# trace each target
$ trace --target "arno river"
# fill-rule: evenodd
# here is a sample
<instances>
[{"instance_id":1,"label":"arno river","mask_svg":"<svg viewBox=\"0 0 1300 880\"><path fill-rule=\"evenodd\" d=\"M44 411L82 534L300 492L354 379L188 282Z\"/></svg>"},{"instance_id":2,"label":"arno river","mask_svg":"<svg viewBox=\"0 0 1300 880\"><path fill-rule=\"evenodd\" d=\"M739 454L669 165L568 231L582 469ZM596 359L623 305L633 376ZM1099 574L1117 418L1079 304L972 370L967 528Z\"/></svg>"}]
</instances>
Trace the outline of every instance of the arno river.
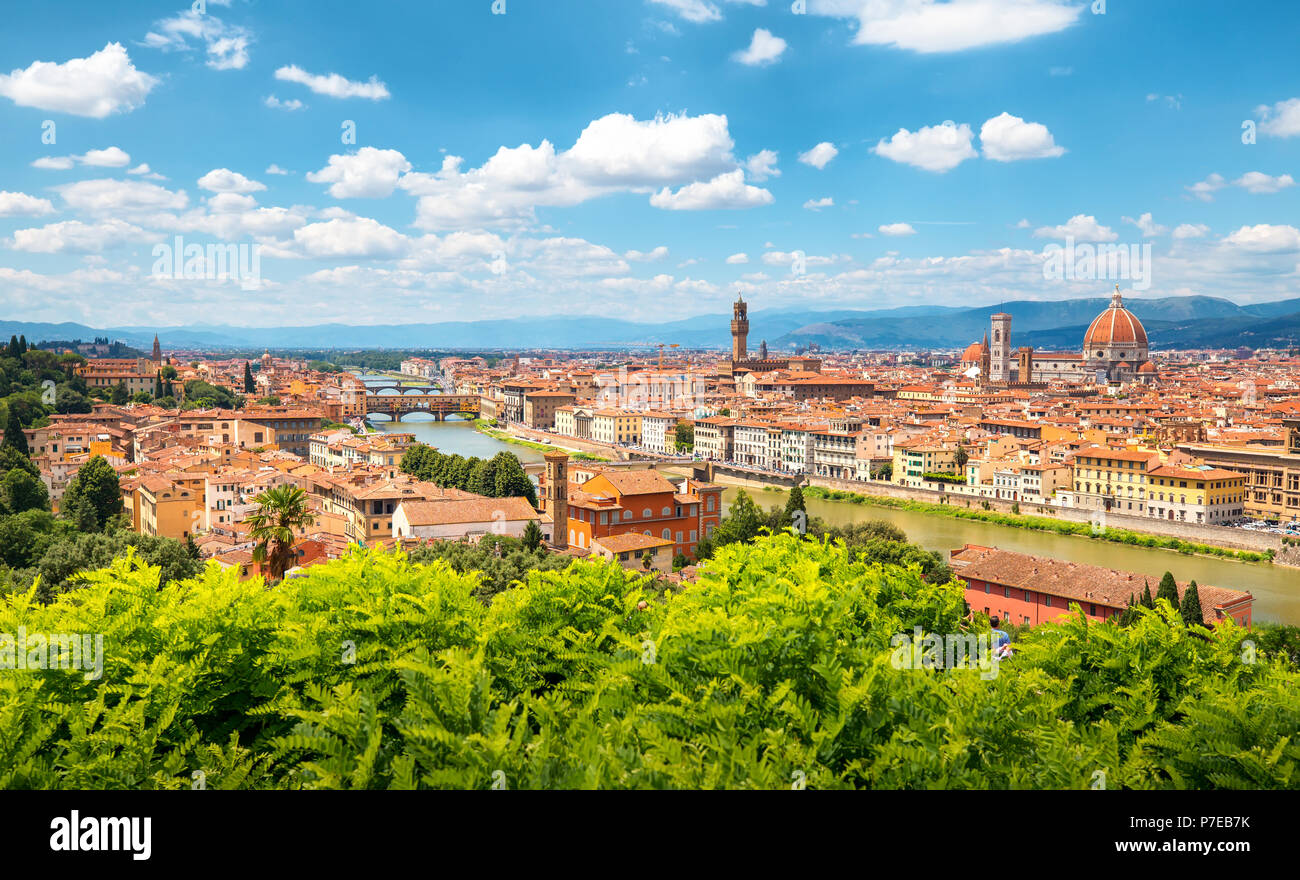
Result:
<instances>
[{"instance_id":1,"label":"arno river","mask_svg":"<svg viewBox=\"0 0 1300 880\"><path fill-rule=\"evenodd\" d=\"M1170 569L1178 579L1249 591L1255 596L1255 619L1300 625L1300 569L1264 564L1250 564L1109 543L916 512L827 500L807 499L808 512L835 526L870 519L887 520L905 531L910 539L929 549L946 552L970 543L1150 574L1153 594L1163 572ZM503 450L517 455L522 461L541 461L542 453L527 447L506 443L476 432L468 421L435 422L417 414L394 424L377 417L372 423L379 430L414 432L418 441L437 447L440 451L487 458ZM785 504L785 491L749 490L761 508ZM728 487L723 496L729 503L740 490Z\"/></svg>"}]
</instances>

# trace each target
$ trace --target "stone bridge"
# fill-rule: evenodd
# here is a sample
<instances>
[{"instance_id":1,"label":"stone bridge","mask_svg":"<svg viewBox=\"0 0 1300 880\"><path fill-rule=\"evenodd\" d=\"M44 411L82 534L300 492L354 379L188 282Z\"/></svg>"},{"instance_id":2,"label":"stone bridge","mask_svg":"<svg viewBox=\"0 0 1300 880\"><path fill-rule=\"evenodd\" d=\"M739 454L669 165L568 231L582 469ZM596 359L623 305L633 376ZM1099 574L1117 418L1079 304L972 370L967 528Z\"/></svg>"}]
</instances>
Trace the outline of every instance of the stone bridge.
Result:
<instances>
[{"instance_id":1,"label":"stone bridge","mask_svg":"<svg viewBox=\"0 0 1300 880\"><path fill-rule=\"evenodd\" d=\"M476 395L413 394L366 394L367 414L383 414L392 417L394 421L400 421L402 416L413 413L426 413L432 415L440 422L450 415L461 415L476 419L480 413L480 398Z\"/></svg>"}]
</instances>

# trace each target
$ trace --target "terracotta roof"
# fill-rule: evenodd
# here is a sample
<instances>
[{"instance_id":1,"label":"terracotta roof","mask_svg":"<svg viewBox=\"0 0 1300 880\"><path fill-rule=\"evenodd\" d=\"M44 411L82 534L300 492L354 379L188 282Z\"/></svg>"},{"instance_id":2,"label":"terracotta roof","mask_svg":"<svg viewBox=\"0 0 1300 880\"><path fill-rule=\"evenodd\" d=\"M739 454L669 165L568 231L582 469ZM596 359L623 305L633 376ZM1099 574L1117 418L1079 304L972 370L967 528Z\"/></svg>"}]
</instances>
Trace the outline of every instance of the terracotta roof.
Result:
<instances>
[{"instance_id":1,"label":"terracotta roof","mask_svg":"<svg viewBox=\"0 0 1300 880\"><path fill-rule=\"evenodd\" d=\"M403 501L398 509L404 511L408 523L413 526L440 525L501 521L506 522L540 519L526 499L518 497L502 498L476 498L439 501Z\"/></svg>"},{"instance_id":2,"label":"terracotta roof","mask_svg":"<svg viewBox=\"0 0 1300 880\"><path fill-rule=\"evenodd\" d=\"M1094 603L1116 608L1127 607L1130 597L1139 598L1148 583L1155 594L1160 578L1142 574L975 545L969 545L952 553L951 557L956 574L963 579L976 579L1011 587L1039 592L1081 603ZM1212 621L1221 617L1215 610L1253 601L1251 593L1207 585L1197 585L1204 619ZM1180 599L1188 583L1180 581L1178 588Z\"/></svg>"}]
</instances>

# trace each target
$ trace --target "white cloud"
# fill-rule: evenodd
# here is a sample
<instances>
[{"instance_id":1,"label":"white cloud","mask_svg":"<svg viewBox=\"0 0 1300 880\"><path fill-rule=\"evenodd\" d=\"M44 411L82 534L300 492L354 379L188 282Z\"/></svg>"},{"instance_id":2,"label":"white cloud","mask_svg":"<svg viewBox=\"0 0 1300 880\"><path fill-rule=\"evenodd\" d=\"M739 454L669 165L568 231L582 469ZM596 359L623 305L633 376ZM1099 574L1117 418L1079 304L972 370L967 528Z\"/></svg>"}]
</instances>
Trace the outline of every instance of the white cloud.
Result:
<instances>
[{"instance_id":1,"label":"white cloud","mask_svg":"<svg viewBox=\"0 0 1300 880\"><path fill-rule=\"evenodd\" d=\"M309 182L331 184L327 190L334 198L385 198L393 192L401 175L411 170L411 164L400 151L363 147L355 153L348 155L331 155L326 167L317 172L308 172L306 178Z\"/></svg>"},{"instance_id":2,"label":"white cloud","mask_svg":"<svg viewBox=\"0 0 1300 880\"><path fill-rule=\"evenodd\" d=\"M1263 104L1255 110L1261 121L1259 129L1262 133L1278 137L1288 137L1300 135L1300 97L1279 101L1271 107Z\"/></svg>"},{"instance_id":3,"label":"white cloud","mask_svg":"<svg viewBox=\"0 0 1300 880\"><path fill-rule=\"evenodd\" d=\"M357 97L372 100L380 100L388 98L390 94L385 84L372 75L369 81L364 83L349 80L337 73L322 75L311 74L295 65L288 65L275 70L275 79L302 84L315 93L337 98L352 98Z\"/></svg>"},{"instance_id":4,"label":"white cloud","mask_svg":"<svg viewBox=\"0 0 1300 880\"><path fill-rule=\"evenodd\" d=\"M1208 202L1213 201L1213 193L1225 187L1227 183L1223 177L1216 173L1211 173L1204 181L1185 187L1195 198Z\"/></svg>"},{"instance_id":5,"label":"white cloud","mask_svg":"<svg viewBox=\"0 0 1300 880\"><path fill-rule=\"evenodd\" d=\"M1300 251L1300 229L1289 225L1278 225L1261 224L1253 226L1244 226L1227 236L1226 243L1252 253L1287 253Z\"/></svg>"},{"instance_id":6,"label":"white cloud","mask_svg":"<svg viewBox=\"0 0 1300 880\"><path fill-rule=\"evenodd\" d=\"M129 164L130 158L126 152L115 146L111 146L105 149L91 150L84 154L58 157L41 157L31 163L34 168L49 170L68 170L76 164L95 167L123 167Z\"/></svg>"},{"instance_id":7,"label":"white cloud","mask_svg":"<svg viewBox=\"0 0 1300 880\"><path fill-rule=\"evenodd\" d=\"M130 163L130 155L114 145L102 150L91 150L77 158L80 163L84 165L100 167L124 167Z\"/></svg>"},{"instance_id":8,"label":"white cloud","mask_svg":"<svg viewBox=\"0 0 1300 880\"><path fill-rule=\"evenodd\" d=\"M1241 187L1254 194L1272 194L1294 185L1295 181L1290 174L1285 174L1275 177L1256 171L1252 171L1233 181L1234 185Z\"/></svg>"},{"instance_id":9,"label":"white cloud","mask_svg":"<svg viewBox=\"0 0 1300 880\"><path fill-rule=\"evenodd\" d=\"M1055 144L1053 136L1043 124L1025 121L1004 111L998 116L989 119L981 126L980 137L984 155L990 159L1004 162L1062 156L1066 150Z\"/></svg>"},{"instance_id":10,"label":"white cloud","mask_svg":"<svg viewBox=\"0 0 1300 880\"><path fill-rule=\"evenodd\" d=\"M301 100L295 99L281 100L272 94L267 96L264 100L264 104L268 107L274 109L282 109L288 111L294 111L302 109L306 106Z\"/></svg>"},{"instance_id":11,"label":"white cloud","mask_svg":"<svg viewBox=\"0 0 1300 880\"><path fill-rule=\"evenodd\" d=\"M428 229L531 223L537 206L569 206L615 192L651 192L656 188L705 179L733 170L743 174L732 152L733 146L725 116L705 115L695 117L668 115L641 122L626 114L609 114L588 124L569 151L559 151L546 139L537 146L502 147L479 168L461 171L462 158L445 155L441 170L435 173L411 172L402 176L397 185L418 196L416 226Z\"/></svg>"},{"instance_id":12,"label":"white cloud","mask_svg":"<svg viewBox=\"0 0 1300 880\"><path fill-rule=\"evenodd\" d=\"M154 29L146 33L143 44L149 47L166 51L180 51L190 49L190 39L203 43L207 54L206 65L216 70L243 69L249 61L248 48L252 37L244 27L228 26L215 16L189 9L171 18L155 22Z\"/></svg>"},{"instance_id":13,"label":"white cloud","mask_svg":"<svg viewBox=\"0 0 1300 880\"><path fill-rule=\"evenodd\" d=\"M744 165L746 171L752 181L761 182L771 177L780 176L781 172L776 166L778 155L775 151L764 149L746 159Z\"/></svg>"},{"instance_id":14,"label":"white cloud","mask_svg":"<svg viewBox=\"0 0 1300 880\"><path fill-rule=\"evenodd\" d=\"M905 222L898 222L879 226L877 231L886 236L896 237L903 236L908 236L916 234L916 230L909 224Z\"/></svg>"},{"instance_id":15,"label":"white cloud","mask_svg":"<svg viewBox=\"0 0 1300 880\"><path fill-rule=\"evenodd\" d=\"M823 197L819 199L810 199L804 203L802 207L807 210L817 211L826 207L832 207L834 204L832 197Z\"/></svg>"},{"instance_id":16,"label":"white cloud","mask_svg":"<svg viewBox=\"0 0 1300 880\"><path fill-rule=\"evenodd\" d=\"M749 261L748 255L742 252L733 254L727 257L725 261L728 264L736 265L741 264L747 264Z\"/></svg>"},{"instance_id":17,"label":"white cloud","mask_svg":"<svg viewBox=\"0 0 1300 880\"><path fill-rule=\"evenodd\" d=\"M294 230L294 239L306 255L312 257L353 258L391 258L401 255L409 245L409 241L400 233L370 218L357 218L350 220L337 219L307 225Z\"/></svg>"},{"instance_id":18,"label":"white cloud","mask_svg":"<svg viewBox=\"0 0 1300 880\"><path fill-rule=\"evenodd\" d=\"M650 0L650 2L667 7L672 10L685 20L697 23L711 21L716 21L722 18L721 13L715 5L704 0Z\"/></svg>"},{"instance_id":19,"label":"white cloud","mask_svg":"<svg viewBox=\"0 0 1300 880\"><path fill-rule=\"evenodd\" d=\"M667 257L669 250L666 246L659 246L648 252L644 252L636 250L630 250L624 253L623 258L629 261L638 262L650 262L662 260Z\"/></svg>"},{"instance_id":20,"label":"white cloud","mask_svg":"<svg viewBox=\"0 0 1300 880\"><path fill-rule=\"evenodd\" d=\"M1020 229L1026 229L1031 227L1032 225L1027 218L1023 218L1015 224L1015 228Z\"/></svg>"},{"instance_id":21,"label":"white cloud","mask_svg":"<svg viewBox=\"0 0 1300 880\"><path fill-rule=\"evenodd\" d=\"M1172 237L1175 239L1183 240L1203 237L1208 234L1210 230L1208 226L1203 224L1181 224L1173 230Z\"/></svg>"},{"instance_id":22,"label":"white cloud","mask_svg":"<svg viewBox=\"0 0 1300 880\"><path fill-rule=\"evenodd\" d=\"M121 181L109 179L92 179L56 187L67 205L74 210L93 215L128 215L152 212L182 210L188 203L188 198L183 190L174 192L153 184L136 181Z\"/></svg>"},{"instance_id":23,"label":"white cloud","mask_svg":"<svg viewBox=\"0 0 1300 880\"><path fill-rule=\"evenodd\" d=\"M1075 24L1086 4L1075 4L1062 0L909 0L808 0L808 11L814 14L843 18L857 18L858 26L853 42L862 45L888 46L922 53L949 52L1020 41L1027 38L1058 32Z\"/></svg>"},{"instance_id":24,"label":"white cloud","mask_svg":"<svg viewBox=\"0 0 1300 880\"><path fill-rule=\"evenodd\" d=\"M27 69L16 69L7 75L0 74L0 95L8 98L18 105L100 119L119 112L128 112L142 106L148 94L160 80L136 69L130 61L127 51L118 43L108 43L103 49L85 58L75 58L63 63L35 61Z\"/></svg>"},{"instance_id":25,"label":"white cloud","mask_svg":"<svg viewBox=\"0 0 1300 880\"><path fill-rule=\"evenodd\" d=\"M34 216L55 213L51 201L18 192L0 191L0 216Z\"/></svg>"},{"instance_id":26,"label":"white cloud","mask_svg":"<svg viewBox=\"0 0 1300 880\"><path fill-rule=\"evenodd\" d=\"M821 142L805 152L799 154L798 159L801 163L807 164L820 170L824 169L826 165L838 155L838 150L831 142Z\"/></svg>"},{"instance_id":27,"label":"white cloud","mask_svg":"<svg viewBox=\"0 0 1300 880\"><path fill-rule=\"evenodd\" d=\"M252 180L239 173L223 168L211 170L196 181L201 188L217 193L234 193L245 194L265 190L266 186L260 182Z\"/></svg>"},{"instance_id":28,"label":"white cloud","mask_svg":"<svg viewBox=\"0 0 1300 880\"><path fill-rule=\"evenodd\" d=\"M667 187L652 196L650 202L651 206L668 210L695 210L746 209L773 203L773 197L769 191L743 183L743 169L737 169L717 176L708 182L697 182L684 186L674 193Z\"/></svg>"},{"instance_id":29,"label":"white cloud","mask_svg":"<svg viewBox=\"0 0 1300 880\"><path fill-rule=\"evenodd\" d=\"M146 179L159 180L166 180L167 178L163 175L152 171L148 163L141 163L135 167L127 170L126 174L140 176Z\"/></svg>"},{"instance_id":30,"label":"white cloud","mask_svg":"<svg viewBox=\"0 0 1300 880\"><path fill-rule=\"evenodd\" d=\"M1119 237L1111 228L1099 224L1094 216L1080 214L1072 217L1063 225L1052 227L1041 227L1033 233L1034 237L1063 239L1071 237L1079 241L1093 241L1097 242L1114 241Z\"/></svg>"},{"instance_id":31,"label":"white cloud","mask_svg":"<svg viewBox=\"0 0 1300 880\"><path fill-rule=\"evenodd\" d=\"M97 253L104 250L147 241L154 237L139 227L117 219L108 219L95 224L87 224L74 220L51 224L43 227L15 230L9 245L15 250L37 253Z\"/></svg>"},{"instance_id":32,"label":"white cloud","mask_svg":"<svg viewBox=\"0 0 1300 880\"><path fill-rule=\"evenodd\" d=\"M41 157L35 160L31 163L31 167L44 170L66 170L71 169L75 163L73 156L62 156L60 157Z\"/></svg>"},{"instance_id":33,"label":"white cloud","mask_svg":"<svg viewBox=\"0 0 1300 880\"><path fill-rule=\"evenodd\" d=\"M1136 220L1126 216L1122 217L1122 221L1135 226L1140 229L1144 237L1155 237L1163 234L1167 231L1167 227L1154 223L1151 212L1147 212L1139 216Z\"/></svg>"},{"instance_id":34,"label":"white cloud","mask_svg":"<svg viewBox=\"0 0 1300 880\"><path fill-rule=\"evenodd\" d=\"M753 34L750 45L745 49L732 53L733 60L748 66L759 66L773 63L779 59L787 47L786 41L782 38L774 36L771 32L763 28L756 28Z\"/></svg>"},{"instance_id":35,"label":"white cloud","mask_svg":"<svg viewBox=\"0 0 1300 880\"><path fill-rule=\"evenodd\" d=\"M282 168L273 162L270 166L268 166L264 173L274 175L288 175L290 172Z\"/></svg>"},{"instance_id":36,"label":"white cloud","mask_svg":"<svg viewBox=\"0 0 1300 880\"><path fill-rule=\"evenodd\" d=\"M944 173L959 165L962 161L978 156L971 144L973 133L968 124L957 125L946 122L939 125L924 127L914 133L902 128L888 140L882 140L871 150L886 158L930 171Z\"/></svg>"}]
</instances>

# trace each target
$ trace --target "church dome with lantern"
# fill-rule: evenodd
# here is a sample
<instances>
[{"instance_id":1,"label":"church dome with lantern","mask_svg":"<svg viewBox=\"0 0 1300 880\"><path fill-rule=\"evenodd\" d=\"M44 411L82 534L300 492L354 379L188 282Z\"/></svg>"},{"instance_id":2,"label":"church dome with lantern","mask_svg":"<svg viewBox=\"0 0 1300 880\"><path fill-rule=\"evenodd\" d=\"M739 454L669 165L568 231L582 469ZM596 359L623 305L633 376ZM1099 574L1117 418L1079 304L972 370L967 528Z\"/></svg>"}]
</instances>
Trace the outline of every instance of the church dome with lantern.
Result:
<instances>
[{"instance_id":1,"label":"church dome with lantern","mask_svg":"<svg viewBox=\"0 0 1300 880\"><path fill-rule=\"evenodd\" d=\"M1109 307L1097 316L1089 326L1084 338L1082 355L1086 366L1089 370L1104 371L1109 380L1122 380L1129 377L1121 374L1131 374L1134 370L1133 364L1144 364L1148 359L1148 337L1140 320L1123 305L1122 295L1117 284Z\"/></svg>"}]
</instances>

